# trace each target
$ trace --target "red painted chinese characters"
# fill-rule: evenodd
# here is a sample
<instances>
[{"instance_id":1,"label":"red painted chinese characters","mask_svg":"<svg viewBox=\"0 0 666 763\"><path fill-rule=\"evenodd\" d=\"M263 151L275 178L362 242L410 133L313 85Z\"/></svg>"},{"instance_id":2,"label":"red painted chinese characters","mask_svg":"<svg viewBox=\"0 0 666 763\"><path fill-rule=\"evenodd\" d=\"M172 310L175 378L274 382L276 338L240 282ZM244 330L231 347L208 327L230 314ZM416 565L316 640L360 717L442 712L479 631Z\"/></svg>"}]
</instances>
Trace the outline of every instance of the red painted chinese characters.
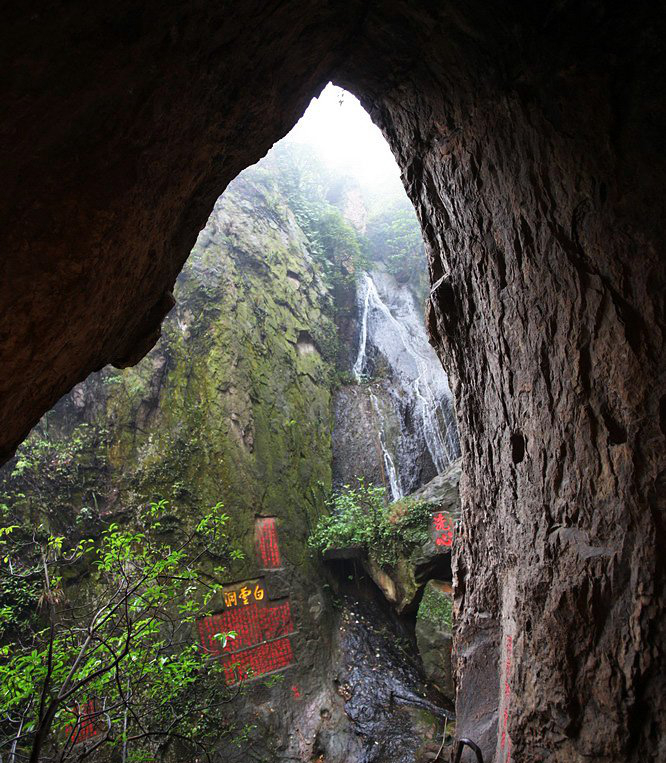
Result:
<instances>
[{"instance_id":1,"label":"red painted chinese characters","mask_svg":"<svg viewBox=\"0 0 666 763\"><path fill-rule=\"evenodd\" d=\"M279 568L281 563L277 535L277 525L275 517L261 517L256 519L255 528L255 533L257 549L257 555L264 569L272 569Z\"/></svg>"},{"instance_id":2,"label":"red painted chinese characters","mask_svg":"<svg viewBox=\"0 0 666 763\"><path fill-rule=\"evenodd\" d=\"M226 587L223 593L225 609L221 613L199 620L197 624L201 645L207 653L219 657L223 663L226 683L230 684L249 679L287 667L294 659L290 637L295 632L289 600L269 602L262 580L254 580ZM258 560L265 570L280 568L280 559L275 518L257 518L255 528L255 534ZM235 633L234 637L220 638L220 634Z\"/></svg>"},{"instance_id":3,"label":"red painted chinese characters","mask_svg":"<svg viewBox=\"0 0 666 763\"><path fill-rule=\"evenodd\" d=\"M510 763L511 757L511 740L508 734L508 726L511 695L510 677L512 664L512 651L513 641L512 636L507 635L505 645L504 685L503 686L503 711L501 715L500 722L501 737L500 738L500 756L504 763Z\"/></svg>"},{"instance_id":4,"label":"red painted chinese characters","mask_svg":"<svg viewBox=\"0 0 666 763\"><path fill-rule=\"evenodd\" d=\"M246 608L226 610L219 614L198 621L198 626L201 644L208 653L220 656L246 649L265 641L270 641L294 632L289 601L285 601L271 606L261 608L256 605L250 605ZM232 632L236 632L236 638L228 640L226 646L222 646L222 640L215 638L216 634Z\"/></svg>"},{"instance_id":5,"label":"red painted chinese characters","mask_svg":"<svg viewBox=\"0 0 666 763\"><path fill-rule=\"evenodd\" d=\"M294 630L289 601L284 601L276 604L263 607L253 604L228 609L220 614L203 619L198 622L200 641L205 650L211 654L219 656L225 666L225 679L228 684L262 675L287 666L294 660L289 636ZM215 636L221 633L228 633L232 631L236 633L235 639L229 638L226 644Z\"/></svg>"},{"instance_id":6,"label":"red painted chinese characters","mask_svg":"<svg viewBox=\"0 0 666 763\"><path fill-rule=\"evenodd\" d=\"M453 522L450 516L442 512L438 512L433 516L432 525L432 530L435 544L439 547L449 548L452 547L454 534Z\"/></svg>"},{"instance_id":7,"label":"red painted chinese characters","mask_svg":"<svg viewBox=\"0 0 666 763\"><path fill-rule=\"evenodd\" d=\"M261 644L254 648L234 653L222 660L225 666L225 679L227 684L232 684L242 680L246 680L287 667L293 662L293 656L290 639L286 637L275 641Z\"/></svg>"},{"instance_id":8,"label":"red painted chinese characters","mask_svg":"<svg viewBox=\"0 0 666 763\"><path fill-rule=\"evenodd\" d=\"M76 718L75 722L66 726L65 732L68 736L71 743L75 745L85 742L96 736L101 732L98 723L100 713L97 708L95 700L90 700L71 709Z\"/></svg>"}]
</instances>

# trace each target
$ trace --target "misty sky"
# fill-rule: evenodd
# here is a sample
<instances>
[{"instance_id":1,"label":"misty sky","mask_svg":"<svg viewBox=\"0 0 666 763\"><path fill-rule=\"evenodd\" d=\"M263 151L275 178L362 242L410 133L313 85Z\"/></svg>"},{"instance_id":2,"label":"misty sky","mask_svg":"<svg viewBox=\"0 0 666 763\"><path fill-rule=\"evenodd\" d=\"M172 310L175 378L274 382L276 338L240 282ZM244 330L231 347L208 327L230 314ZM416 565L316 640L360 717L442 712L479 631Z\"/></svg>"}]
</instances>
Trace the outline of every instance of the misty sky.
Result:
<instances>
[{"instance_id":1,"label":"misty sky","mask_svg":"<svg viewBox=\"0 0 666 763\"><path fill-rule=\"evenodd\" d=\"M365 186L373 189L389 186L392 190L397 186L401 188L399 168L381 132L372 122L368 114L353 95L329 83L319 98L312 100L304 115L288 136L290 141L307 144L315 150L324 164L340 173L353 175Z\"/></svg>"}]
</instances>

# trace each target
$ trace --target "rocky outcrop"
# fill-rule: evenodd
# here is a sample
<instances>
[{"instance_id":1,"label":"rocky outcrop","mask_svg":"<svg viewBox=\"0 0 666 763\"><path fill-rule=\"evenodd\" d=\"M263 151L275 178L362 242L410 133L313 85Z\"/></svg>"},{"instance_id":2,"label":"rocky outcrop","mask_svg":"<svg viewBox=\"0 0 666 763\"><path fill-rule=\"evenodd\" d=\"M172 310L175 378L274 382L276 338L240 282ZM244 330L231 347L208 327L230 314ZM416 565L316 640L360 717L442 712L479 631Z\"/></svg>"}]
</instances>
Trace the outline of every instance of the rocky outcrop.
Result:
<instances>
[{"instance_id":1,"label":"rocky outcrop","mask_svg":"<svg viewBox=\"0 0 666 763\"><path fill-rule=\"evenodd\" d=\"M251 725L272 749L298 755L302 742L292 730L298 726L304 738L313 739L323 721L318 708L344 716L343 705L329 677L336 617L324 592L325 572L306 548L307 532L324 510L324 498L331 485L330 388L334 358L326 358L319 350L327 333L335 335L330 293L308 252L307 241L285 199L277 192L275 176L263 169L237 179L213 210L176 285L177 306L165 323L161 340L140 365L122 372L106 369L75 388L44 420L0 476L2 501L28 517L52 524L69 537L95 532L111 521L132 524L137 508L150 500L169 500L168 522L188 527L209 507L221 501L229 516L228 543L243 555L231 562L221 582L259 581L265 592L260 603L272 618L283 618L285 635L269 655L271 644L256 654L244 640L252 630L236 624L240 641L239 661L247 658L259 678L227 709L232 734L221 734L220 752L227 760L246 759L248 744L260 744L251 736L245 746L223 741ZM220 616L234 618L244 615L219 604ZM340 734L354 735L339 720ZM263 682L277 670L278 680ZM192 639L205 638L195 629Z\"/></svg>"},{"instance_id":2,"label":"rocky outcrop","mask_svg":"<svg viewBox=\"0 0 666 763\"><path fill-rule=\"evenodd\" d=\"M335 569L343 559L353 563L355 570L362 569L379 590L394 613L414 637L421 669L429 685L437 690L453 706L456 694L451 653L453 640L451 553L455 545L459 518L459 498L458 487L461 471L459 460L423 487L406 498L392 504L388 509L389 522L394 522L405 513L407 505L423 504L427 509L427 516L422 517L425 532L419 533L419 542L398 549L391 563L378 558L384 548L358 545L343 547L331 547L324 552L324 559ZM494 677L492 671L487 677L492 681Z\"/></svg>"},{"instance_id":3,"label":"rocky outcrop","mask_svg":"<svg viewBox=\"0 0 666 763\"><path fill-rule=\"evenodd\" d=\"M369 575L398 614L412 613L417 609L427 582L433 578L440 578L450 583L452 574L451 557L460 516L460 504L458 487L461 474L461 462L456 460L443 474L437 476L423 487L406 497L405 501L416 503L425 502L431 507L432 519L424 540L406 554L399 554L395 563L389 567L382 567L370 556L363 556L363 563ZM437 545L436 540L442 534L437 531L435 519L436 514L444 514L453 534L450 545ZM403 502L398 501L391 509L390 515L398 516L403 510Z\"/></svg>"},{"instance_id":4,"label":"rocky outcrop","mask_svg":"<svg viewBox=\"0 0 666 763\"><path fill-rule=\"evenodd\" d=\"M481 742L486 758L504 761L638 760L666 756L661 728L666 724L664 574L659 551L664 542L663 497L666 431L662 423L664 376L664 155L657 135L664 127L662 35L666 18L645 6L612 14L595 3L502 7L475 3L447 7L425 24L416 18L394 35L378 17L374 28L383 47L404 53L400 73L370 46L359 52L344 81L355 87L357 71L377 73L371 88L357 88L392 145L428 242L432 290L428 318L431 335L452 380L463 449L462 534L455 565L457 621L458 732Z\"/></svg>"},{"instance_id":5,"label":"rocky outcrop","mask_svg":"<svg viewBox=\"0 0 666 763\"><path fill-rule=\"evenodd\" d=\"M322 88L358 26L363 7L333 9L318 2L273 4L270 14L264 2L247 2L232 11L203 2L174 2L152 9L125 0L115 5L74 4L64 12L43 8L31 15L12 10L3 26L1 48L7 109L0 136L5 181L0 192L0 207L3 211L2 249L15 255L4 260L0 289L0 401L0 457L4 461L38 418L75 384L105 365L134 363L157 340L174 282L221 192L240 171L257 161L299 118L312 95Z\"/></svg>"},{"instance_id":6,"label":"rocky outcrop","mask_svg":"<svg viewBox=\"0 0 666 763\"><path fill-rule=\"evenodd\" d=\"M452 612L453 602L452 586L450 582L431 579L427 582L419 610L415 630L416 639L426 678L432 684L446 697L455 702L456 691L453 673L452 653L453 641Z\"/></svg>"},{"instance_id":7,"label":"rocky outcrop","mask_svg":"<svg viewBox=\"0 0 666 763\"><path fill-rule=\"evenodd\" d=\"M642 3L611 8L592 0L579 3L417 2L247 2L233 6L171 1L154 8L122 3L79 2L39 9L22 5L8 12L2 28L5 114L2 125L4 229L0 308L2 458L7 457L39 416L75 383L107 362L129 363L152 342L175 279L206 217L226 183L290 128L313 93L331 76L359 94L393 147L428 242L432 291L429 329L454 382L464 464L462 488L463 541L457 563L460 730L472 736L482 733L487 758L528 761L663 759L666 704L664 685L664 567L657 549L663 546L666 418L664 396L664 68L665 18L660 4ZM500 678L486 691L478 679L494 670Z\"/></svg>"}]
</instances>

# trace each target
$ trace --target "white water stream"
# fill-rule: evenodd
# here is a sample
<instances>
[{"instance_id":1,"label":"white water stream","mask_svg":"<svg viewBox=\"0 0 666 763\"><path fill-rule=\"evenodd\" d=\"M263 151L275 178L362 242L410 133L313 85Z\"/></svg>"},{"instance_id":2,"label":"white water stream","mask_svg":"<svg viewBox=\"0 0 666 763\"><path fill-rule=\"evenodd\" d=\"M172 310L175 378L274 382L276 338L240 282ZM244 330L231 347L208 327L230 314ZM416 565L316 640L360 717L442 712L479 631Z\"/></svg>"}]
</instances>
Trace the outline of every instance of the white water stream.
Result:
<instances>
[{"instance_id":1,"label":"white water stream","mask_svg":"<svg viewBox=\"0 0 666 763\"><path fill-rule=\"evenodd\" d=\"M384 419L381 412L378 399L375 394L370 393L370 398L378 425L379 435L379 441L382 452L385 476L388 478L392 501L403 497L403 492L395 465L394 461L387 447L386 442Z\"/></svg>"},{"instance_id":2,"label":"white water stream","mask_svg":"<svg viewBox=\"0 0 666 763\"><path fill-rule=\"evenodd\" d=\"M392 442L388 435L386 418L374 391L370 391L370 399L377 421L385 471L394 501L403 495L402 471L412 471L416 465L408 462L419 457L425 447L437 472L442 472L459 454L457 432L452 411L452 398L446 375L434 351L428 343L422 318L417 311L412 294L407 287L401 286L387 272L362 273L357 286L357 295L359 315L359 342L353 372L357 382L365 382L371 375L372 358L381 355L390 369L390 381L385 385L400 427L400 442Z\"/></svg>"}]
</instances>

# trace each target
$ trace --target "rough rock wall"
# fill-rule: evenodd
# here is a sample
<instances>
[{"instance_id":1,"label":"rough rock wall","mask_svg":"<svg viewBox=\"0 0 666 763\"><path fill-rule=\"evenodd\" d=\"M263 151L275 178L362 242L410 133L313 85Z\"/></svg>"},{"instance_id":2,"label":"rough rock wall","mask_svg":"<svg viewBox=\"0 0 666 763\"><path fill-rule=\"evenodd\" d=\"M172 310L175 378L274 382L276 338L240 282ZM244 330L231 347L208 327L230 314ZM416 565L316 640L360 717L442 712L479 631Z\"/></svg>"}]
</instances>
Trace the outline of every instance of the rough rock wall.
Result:
<instances>
[{"instance_id":1,"label":"rough rock wall","mask_svg":"<svg viewBox=\"0 0 666 763\"><path fill-rule=\"evenodd\" d=\"M659 551L664 542L664 306L663 155L658 132L664 126L662 16L614 14L591 2L576 8L538 6L482 16L480 7L449 8L439 17L404 25L399 36L380 19L367 21L379 44L404 52L403 69L384 73L360 93L392 144L429 243L432 287L428 321L432 338L454 380L464 457L463 547L456 564L459 731L482 741L487 756L499 761L643 760L664 758L664 576ZM374 63L360 55L355 66L367 73Z\"/></svg>"},{"instance_id":2,"label":"rough rock wall","mask_svg":"<svg viewBox=\"0 0 666 763\"><path fill-rule=\"evenodd\" d=\"M171 293L175 279L220 193L239 172L256 161L292 127L354 38L362 4L292 0L212 4L206 0L162 0L145 3L75 2L64 6L45 3L4 9L0 42L4 112L0 126L3 178L0 199L3 259L0 278L0 460L5 460L38 418L76 383L108 363L123 367L134 364L156 343L161 321L173 304Z\"/></svg>"},{"instance_id":3,"label":"rough rock wall","mask_svg":"<svg viewBox=\"0 0 666 763\"><path fill-rule=\"evenodd\" d=\"M378 4L274 2L213 6L208 3L113 4L75 3L42 11L17 5L2 25L7 116L2 125L4 214L1 319L2 456L6 456L44 410L75 382L106 362L132 363L146 350L170 301L168 291L215 198L230 179L288 129L309 97L331 74L360 94L391 141L429 242L433 295L429 327L455 384L463 453L464 549L458 560L460 695L461 728L471 733L494 718L500 696L514 760L635 760L666 755L657 745L666 716L663 668L664 572L656 551L663 542L665 414L663 352L663 254L664 12L660 4L606 5L594 0L578 3L392 2ZM507 688L478 681L500 665L510 666ZM499 760L506 759L509 743L501 727Z\"/></svg>"}]
</instances>

